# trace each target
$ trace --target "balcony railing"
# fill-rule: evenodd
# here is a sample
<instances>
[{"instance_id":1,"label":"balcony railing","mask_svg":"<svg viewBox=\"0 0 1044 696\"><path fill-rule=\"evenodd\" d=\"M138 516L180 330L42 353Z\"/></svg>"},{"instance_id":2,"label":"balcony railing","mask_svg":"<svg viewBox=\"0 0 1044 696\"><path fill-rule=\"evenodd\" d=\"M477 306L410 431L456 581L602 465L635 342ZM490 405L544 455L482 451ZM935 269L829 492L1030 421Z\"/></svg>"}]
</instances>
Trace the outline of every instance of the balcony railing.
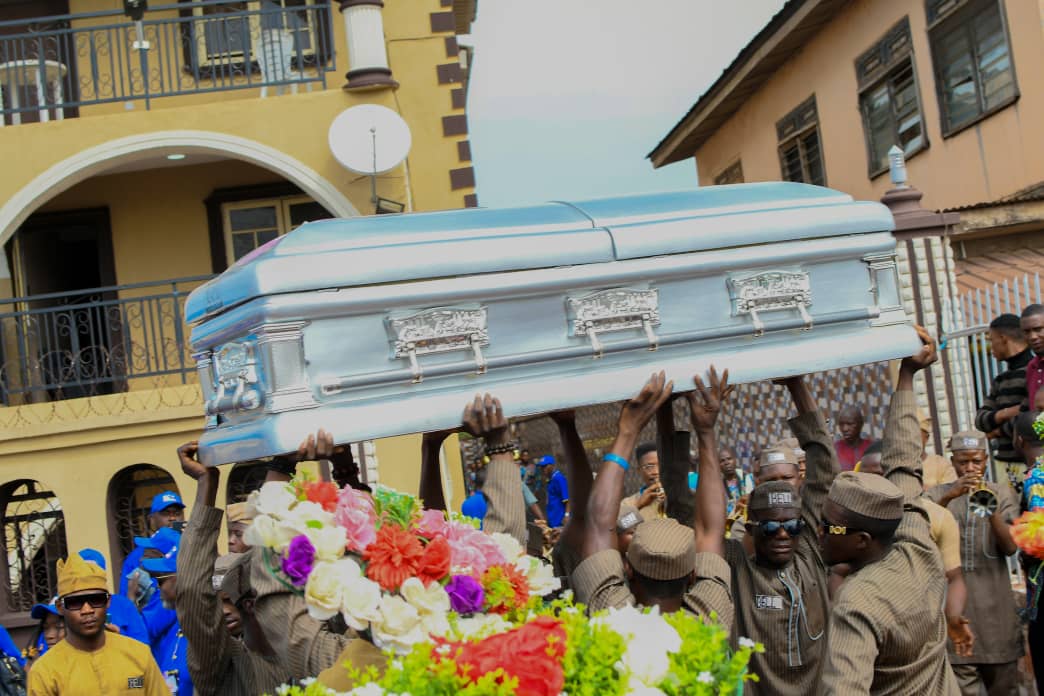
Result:
<instances>
[{"instance_id":1,"label":"balcony railing","mask_svg":"<svg viewBox=\"0 0 1044 696\"><path fill-rule=\"evenodd\" d=\"M195 368L189 350L183 309L186 296L210 277L198 277L5 299L0 302L0 399L6 406L114 393L136 388L184 384L194 380Z\"/></svg>"},{"instance_id":2,"label":"balcony railing","mask_svg":"<svg viewBox=\"0 0 1044 696\"><path fill-rule=\"evenodd\" d=\"M78 108L120 102L143 102L146 109L158 98L261 87L263 97L269 88L296 90L298 85L326 84L326 74L335 68L329 1L284 6L268 0L260 2L199 1L152 7L140 22L132 22L119 11L105 11L0 22L0 107L6 123L59 119L78 115Z\"/></svg>"}]
</instances>

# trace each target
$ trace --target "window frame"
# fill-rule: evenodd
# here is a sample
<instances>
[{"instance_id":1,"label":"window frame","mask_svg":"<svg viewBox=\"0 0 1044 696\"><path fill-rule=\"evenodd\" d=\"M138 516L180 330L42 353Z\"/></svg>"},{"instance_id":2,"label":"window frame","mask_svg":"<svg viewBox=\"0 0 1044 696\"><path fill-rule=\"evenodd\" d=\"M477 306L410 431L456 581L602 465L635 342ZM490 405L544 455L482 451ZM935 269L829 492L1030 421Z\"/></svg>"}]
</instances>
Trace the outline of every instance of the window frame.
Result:
<instances>
[{"instance_id":1,"label":"window frame","mask_svg":"<svg viewBox=\"0 0 1044 696\"><path fill-rule=\"evenodd\" d=\"M1017 72L1005 4L1003 0L955 0L955 5L935 17L939 0L925 0L925 7L927 26L926 32L931 53L933 74L942 135L944 139L950 138L979 123L1017 102L1020 96ZM1007 50L1012 82L1012 96L987 109L981 109L983 97L981 87L981 77L977 63L973 61L973 76L980 109L976 116L956 125L950 125L945 102L944 84L941 76L938 52L939 35L946 29L962 31L970 31L970 17L986 10L991 5L997 10ZM972 43L972 58L976 57Z\"/></svg>"},{"instance_id":2,"label":"window frame","mask_svg":"<svg viewBox=\"0 0 1044 696\"><path fill-rule=\"evenodd\" d=\"M745 183L744 173L743 173L741 157L737 159L720 171L714 178L714 185L725 185ZM734 176L738 173L738 177Z\"/></svg>"},{"instance_id":3,"label":"window frame","mask_svg":"<svg viewBox=\"0 0 1044 696\"><path fill-rule=\"evenodd\" d=\"M777 152L780 163L781 179L787 182L784 152L792 142L798 147L798 155L802 170L802 181L795 183L804 183L810 185L827 186L828 179L822 133L818 116L818 107L814 93L776 122L777 137ZM815 131L818 143L820 165L822 172L822 182L816 183L811 182L810 168L806 158L804 140L806 135ZM803 117L810 108L814 117L810 120Z\"/></svg>"},{"instance_id":4,"label":"window frame","mask_svg":"<svg viewBox=\"0 0 1044 696\"><path fill-rule=\"evenodd\" d=\"M292 225L291 212L291 207L298 204L319 203L307 195L301 194L288 196L259 198L225 202L221 204L222 229L225 246L225 254L229 265L235 264L237 260L234 255L233 234L231 227L231 211L238 210L271 207L276 208L276 221L277 237L281 237L297 228ZM245 233L251 230L236 231Z\"/></svg>"},{"instance_id":5,"label":"window frame","mask_svg":"<svg viewBox=\"0 0 1044 696\"><path fill-rule=\"evenodd\" d=\"M262 31L262 0L228 0L228 4L246 4L246 9L236 11L253 13L243 18L248 26L249 58L243 51L209 52L207 48L205 24L220 21L220 15L205 15L201 6L191 6L179 10L179 16L193 20L181 24L184 66L183 70L188 73L197 73L201 79L211 79L217 77L228 79L227 71L231 69L245 75L260 74L261 66L255 55L253 43ZM311 49L301 51L299 56L296 49L291 57L291 70L298 71L328 65L334 56L334 39L331 13L320 13L314 7L320 0L305 0L301 8L317 21L308 23L313 45ZM280 0L272 0L281 2L283 13L291 10Z\"/></svg>"},{"instance_id":6,"label":"window frame","mask_svg":"<svg viewBox=\"0 0 1044 696\"><path fill-rule=\"evenodd\" d=\"M891 83L897 73L908 64L912 77L921 129L922 141L921 145L903 156L908 160L930 148L920 82L917 70L916 56L909 24L909 17L905 16L891 28L873 46L858 57L855 62L857 81L857 106L862 120L866 148L868 178L872 180L889 171L888 163L875 168L871 130L867 112L864 108L864 97L885 84L889 84L889 103L892 110L892 123L896 141L898 146L898 126L892 96ZM894 49L896 40L906 37L906 44ZM867 66L876 59L877 65Z\"/></svg>"}]
</instances>

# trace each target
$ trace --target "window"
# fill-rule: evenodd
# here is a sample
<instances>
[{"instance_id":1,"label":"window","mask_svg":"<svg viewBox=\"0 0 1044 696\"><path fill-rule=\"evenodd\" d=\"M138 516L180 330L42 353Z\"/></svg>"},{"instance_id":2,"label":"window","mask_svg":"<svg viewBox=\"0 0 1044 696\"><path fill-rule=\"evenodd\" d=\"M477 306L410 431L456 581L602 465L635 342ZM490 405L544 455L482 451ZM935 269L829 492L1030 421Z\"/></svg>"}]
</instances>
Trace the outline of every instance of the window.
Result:
<instances>
[{"instance_id":1,"label":"window","mask_svg":"<svg viewBox=\"0 0 1044 696\"><path fill-rule=\"evenodd\" d=\"M856 71L860 89L859 100L868 150L869 174L872 178L889 169L888 150L897 144L908 157L927 146L912 53L912 47L908 19L904 18L900 23L886 34L879 42L856 61Z\"/></svg>"},{"instance_id":2,"label":"window","mask_svg":"<svg viewBox=\"0 0 1044 696\"><path fill-rule=\"evenodd\" d=\"M1007 32L999 0L927 0L929 31L944 135L950 135L1014 101L1018 95Z\"/></svg>"},{"instance_id":3,"label":"window","mask_svg":"<svg viewBox=\"0 0 1044 696\"><path fill-rule=\"evenodd\" d=\"M234 263L252 251L309 221L330 218L330 214L319 204L304 195L286 198L265 200L252 200L223 204L222 211L227 260Z\"/></svg>"},{"instance_id":4,"label":"window","mask_svg":"<svg viewBox=\"0 0 1044 696\"><path fill-rule=\"evenodd\" d=\"M121 567L125 558L134 548L134 538L151 535L148 518L153 496L167 490L178 492L178 488L170 474L165 470L151 464L138 464L123 469L115 474L108 484L107 505L109 513L109 531L114 568Z\"/></svg>"},{"instance_id":5,"label":"window","mask_svg":"<svg viewBox=\"0 0 1044 696\"><path fill-rule=\"evenodd\" d=\"M722 185L742 183L744 182L741 160L737 160L714 178L714 185Z\"/></svg>"},{"instance_id":6,"label":"window","mask_svg":"<svg viewBox=\"0 0 1044 696\"><path fill-rule=\"evenodd\" d=\"M192 8L183 10L182 15L196 17L191 23L183 24L186 70L198 69L203 77L218 72L224 78L247 73L272 71L275 64L285 64L282 75L288 70L300 70L304 67L326 63L332 56L332 36L328 7L316 7L313 0L253 0L201 4L193 1Z\"/></svg>"},{"instance_id":7,"label":"window","mask_svg":"<svg viewBox=\"0 0 1044 696\"><path fill-rule=\"evenodd\" d=\"M56 562L68 554L62 507L56 495L39 482L31 480L17 480L0 487L0 511L8 559L6 569L2 570L6 600L4 608L7 612L28 612L35 603L47 603L57 592Z\"/></svg>"},{"instance_id":8,"label":"window","mask_svg":"<svg viewBox=\"0 0 1044 696\"><path fill-rule=\"evenodd\" d=\"M776 123L782 178L787 181L802 182L817 185L825 185L826 181L818 123L818 115L814 95Z\"/></svg>"}]
</instances>

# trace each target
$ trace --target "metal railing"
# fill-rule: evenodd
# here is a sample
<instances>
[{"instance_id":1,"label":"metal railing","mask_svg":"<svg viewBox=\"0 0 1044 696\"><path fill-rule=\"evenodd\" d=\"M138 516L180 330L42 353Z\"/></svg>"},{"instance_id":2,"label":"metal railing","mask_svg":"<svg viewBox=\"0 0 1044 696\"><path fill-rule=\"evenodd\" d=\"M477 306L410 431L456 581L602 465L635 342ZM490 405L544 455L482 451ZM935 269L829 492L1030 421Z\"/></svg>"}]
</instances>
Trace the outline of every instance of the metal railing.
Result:
<instances>
[{"instance_id":1,"label":"metal railing","mask_svg":"<svg viewBox=\"0 0 1044 696\"><path fill-rule=\"evenodd\" d=\"M208 0L151 7L141 22L133 22L116 10L0 22L0 107L6 123L59 119L77 115L79 107L142 100L147 110L157 98L233 90L262 88L262 97L270 89L317 83L326 86L326 73L335 69L330 1L286 6L267 0L260 2L230 2L226 0Z\"/></svg>"},{"instance_id":2,"label":"metal railing","mask_svg":"<svg viewBox=\"0 0 1044 696\"><path fill-rule=\"evenodd\" d=\"M184 318L184 302L190 292L211 276L196 277L39 295L0 300L0 401L5 406L99 395L125 391L137 381L152 378L156 384L184 384L194 379L195 367L188 348L188 334Z\"/></svg>"}]
</instances>

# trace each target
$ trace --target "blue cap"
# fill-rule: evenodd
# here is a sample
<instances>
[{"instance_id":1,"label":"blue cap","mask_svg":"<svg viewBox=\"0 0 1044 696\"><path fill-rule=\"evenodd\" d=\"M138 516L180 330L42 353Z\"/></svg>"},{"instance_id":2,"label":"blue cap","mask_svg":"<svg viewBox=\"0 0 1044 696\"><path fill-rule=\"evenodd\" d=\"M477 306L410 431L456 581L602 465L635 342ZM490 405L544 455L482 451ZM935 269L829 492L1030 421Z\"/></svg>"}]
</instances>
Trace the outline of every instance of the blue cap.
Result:
<instances>
[{"instance_id":1,"label":"blue cap","mask_svg":"<svg viewBox=\"0 0 1044 696\"><path fill-rule=\"evenodd\" d=\"M107 570L107 565L104 556L97 550L89 548L85 548L78 552L79 556L85 561L94 563L99 566L102 570Z\"/></svg>"},{"instance_id":2,"label":"blue cap","mask_svg":"<svg viewBox=\"0 0 1044 696\"><path fill-rule=\"evenodd\" d=\"M35 604L32 608L30 613L32 618L38 620L43 620L48 614L52 614L56 616L61 616L53 602L48 604Z\"/></svg>"},{"instance_id":3,"label":"blue cap","mask_svg":"<svg viewBox=\"0 0 1044 696\"><path fill-rule=\"evenodd\" d=\"M186 507L177 492L171 491L165 491L154 496L151 506L150 514L154 514L172 506L177 506L183 509Z\"/></svg>"},{"instance_id":4,"label":"blue cap","mask_svg":"<svg viewBox=\"0 0 1044 696\"><path fill-rule=\"evenodd\" d=\"M547 455L537 460L536 464L541 467L546 466L553 465L556 463L555 458L551 455Z\"/></svg>"},{"instance_id":5,"label":"blue cap","mask_svg":"<svg viewBox=\"0 0 1044 696\"><path fill-rule=\"evenodd\" d=\"M171 528L166 527L159 530L150 537L135 537L135 545L143 549L153 549L158 551L165 556L172 551L175 551L180 543L181 533Z\"/></svg>"},{"instance_id":6,"label":"blue cap","mask_svg":"<svg viewBox=\"0 0 1044 696\"><path fill-rule=\"evenodd\" d=\"M176 574L177 570L177 547L169 555L161 558L147 558L142 560L142 567L152 575L157 576Z\"/></svg>"}]
</instances>

